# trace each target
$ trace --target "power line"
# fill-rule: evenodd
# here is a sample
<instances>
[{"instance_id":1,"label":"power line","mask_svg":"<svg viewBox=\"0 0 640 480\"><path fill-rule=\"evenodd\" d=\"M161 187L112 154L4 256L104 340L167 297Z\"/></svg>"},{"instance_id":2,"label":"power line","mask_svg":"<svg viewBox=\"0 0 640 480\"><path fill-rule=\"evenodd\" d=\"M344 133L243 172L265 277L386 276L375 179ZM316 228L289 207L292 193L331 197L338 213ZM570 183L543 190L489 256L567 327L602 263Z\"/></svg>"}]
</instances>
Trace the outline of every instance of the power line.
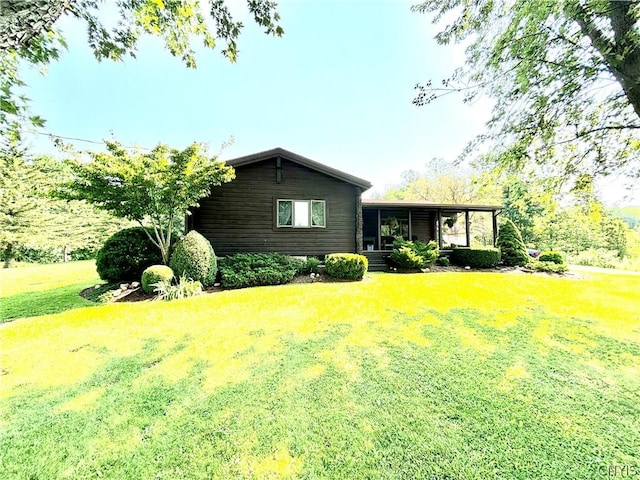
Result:
<instances>
[{"instance_id":1,"label":"power line","mask_svg":"<svg viewBox=\"0 0 640 480\"><path fill-rule=\"evenodd\" d=\"M46 136L53 139L58 139L62 140L77 141L87 143L102 145L106 145L106 142L104 140L100 141L93 140L76 137L72 137L60 135L44 132L40 132L33 130L24 130L28 133L39 135ZM137 148L138 149L149 151L153 149L139 146L130 146L122 145L122 148L133 149Z\"/></svg>"}]
</instances>

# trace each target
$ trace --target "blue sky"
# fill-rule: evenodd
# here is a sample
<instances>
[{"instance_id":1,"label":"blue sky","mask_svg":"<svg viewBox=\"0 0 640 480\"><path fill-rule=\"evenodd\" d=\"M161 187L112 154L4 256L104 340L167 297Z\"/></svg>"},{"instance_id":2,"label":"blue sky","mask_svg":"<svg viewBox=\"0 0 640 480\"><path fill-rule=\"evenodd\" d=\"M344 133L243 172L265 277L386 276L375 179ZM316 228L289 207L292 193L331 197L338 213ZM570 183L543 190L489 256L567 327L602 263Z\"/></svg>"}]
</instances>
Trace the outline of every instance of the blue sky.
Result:
<instances>
[{"instance_id":1,"label":"blue sky","mask_svg":"<svg viewBox=\"0 0 640 480\"><path fill-rule=\"evenodd\" d=\"M79 23L67 18L58 25L67 35L69 50L41 76L34 71L25 74L35 111L47 120L46 131L58 135L95 140L109 138L111 132L124 144L152 147L160 141L181 149L194 141L209 143L212 154L218 152L221 144L233 135L235 143L220 154L224 160L279 146L371 181L376 191L399 181L401 172L408 169L422 170L426 162L435 157L453 160L469 140L482 131L491 105L485 100L467 106L453 95L420 109L412 105L415 83L446 77L465 60L461 48L438 46L433 38L435 30L426 16L410 12L411 2L397 0L303 1L285 0L278 3L285 34L282 38L267 37L248 17L239 42L240 55L237 64L230 64L217 50L200 50L197 70L189 70L177 59L172 57L157 39L142 40L136 58L120 63L94 61ZM33 149L48 153L56 152L43 137L33 137ZM246 17L243 1L229 0L237 16ZM75 142L77 148L101 149L99 145ZM603 186L606 199L614 199L614 188Z\"/></svg>"}]
</instances>

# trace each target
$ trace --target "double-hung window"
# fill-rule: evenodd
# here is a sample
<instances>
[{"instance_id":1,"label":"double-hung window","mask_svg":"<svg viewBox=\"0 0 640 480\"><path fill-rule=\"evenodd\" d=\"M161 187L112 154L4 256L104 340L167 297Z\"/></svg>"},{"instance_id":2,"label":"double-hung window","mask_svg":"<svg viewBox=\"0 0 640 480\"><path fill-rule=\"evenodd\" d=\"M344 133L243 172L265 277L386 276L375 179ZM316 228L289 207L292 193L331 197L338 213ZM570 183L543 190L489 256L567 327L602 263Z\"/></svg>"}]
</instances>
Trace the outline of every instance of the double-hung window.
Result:
<instances>
[{"instance_id":1,"label":"double-hung window","mask_svg":"<svg viewBox=\"0 0 640 480\"><path fill-rule=\"evenodd\" d=\"M324 200L277 200L277 227L306 228L322 228L326 227L326 205Z\"/></svg>"}]
</instances>

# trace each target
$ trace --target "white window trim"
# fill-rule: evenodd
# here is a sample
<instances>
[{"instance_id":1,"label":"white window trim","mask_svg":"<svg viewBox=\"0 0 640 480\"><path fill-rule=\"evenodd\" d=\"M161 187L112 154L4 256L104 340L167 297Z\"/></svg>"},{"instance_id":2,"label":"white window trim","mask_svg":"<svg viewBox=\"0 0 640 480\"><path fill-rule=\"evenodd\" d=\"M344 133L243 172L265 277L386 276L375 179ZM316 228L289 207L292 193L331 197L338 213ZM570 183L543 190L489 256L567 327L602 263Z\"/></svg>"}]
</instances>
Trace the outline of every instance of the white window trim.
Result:
<instances>
[{"instance_id":1,"label":"white window trim","mask_svg":"<svg viewBox=\"0 0 640 480\"><path fill-rule=\"evenodd\" d=\"M277 199L276 204L276 224L277 228L292 228L299 229L322 228L326 228L326 200L310 199L311 200L296 199L285 199ZM295 226L295 202L308 202L308 226ZM279 225L279 206L280 202L292 202L291 213L292 211L291 225ZM313 203L321 203L323 206L323 225L313 225Z\"/></svg>"}]
</instances>

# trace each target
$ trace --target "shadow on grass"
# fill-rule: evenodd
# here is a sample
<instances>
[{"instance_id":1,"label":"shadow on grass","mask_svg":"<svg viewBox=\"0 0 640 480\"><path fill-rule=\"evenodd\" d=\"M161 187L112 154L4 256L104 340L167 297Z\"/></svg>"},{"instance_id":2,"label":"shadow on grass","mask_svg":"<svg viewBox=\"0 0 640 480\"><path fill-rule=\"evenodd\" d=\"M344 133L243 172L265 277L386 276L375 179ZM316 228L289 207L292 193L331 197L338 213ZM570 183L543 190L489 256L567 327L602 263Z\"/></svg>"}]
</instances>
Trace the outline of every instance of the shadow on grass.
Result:
<instances>
[{"instance_id":1,"label":"shadow on grass","mask_svg":"<svg viewBox=\"0 0 640 480\"><path fill-rule=\"evenodd\" d=\"M59 313L73 309L96 305L82 297L78 294L89 285L85 282L49 290L36 292L27 292L7 297L0 299L0 324L20 318L32 317Z\"/></svg>"},{"instance_id":2,"label":"shadow on grass","mask_svg":"<svg viewBox=\"0 0 640 480\"><path fill-rule=\"evenodd\" d=\"M172 340L147 338L140 354L109 358L108 350L94 350L107 356L104 364L82 383L43 390L19 385L16 395L0 402L5 413L4 436L0 438L0 478L152 478L156 477L187 478L372 478L429 478L471 480L491 478L530 478L554 480L571 470L573 478L597 478L597 464L635 464L638 440L635 383L596 384L582 357L559 348L551 348L548 355L540 355L531 334L546 317L542 310L518 317L518 323L502 330L490 327L491 316L471 309L442 312L425 310L418 315L399 314L392 326L416 323L434 343L429 347L392 339L391 331L380 325L369 347L349 340L355 328L347 323L331 325L307 339L283 332L267 351L249 347L233 357L245 359L248 376L224 382L210 391L205 384L234 366L216 362L216 352L203 352L173 365L180 375L173 381L154 368L201 340L196 336ZM530 376L519 375L504 389L504 374L517 362L525 366ZM439 319L439 326L421 321L426 314ZM489 353L481 339L499 346Z\"/></svg>"}]
</instances>

